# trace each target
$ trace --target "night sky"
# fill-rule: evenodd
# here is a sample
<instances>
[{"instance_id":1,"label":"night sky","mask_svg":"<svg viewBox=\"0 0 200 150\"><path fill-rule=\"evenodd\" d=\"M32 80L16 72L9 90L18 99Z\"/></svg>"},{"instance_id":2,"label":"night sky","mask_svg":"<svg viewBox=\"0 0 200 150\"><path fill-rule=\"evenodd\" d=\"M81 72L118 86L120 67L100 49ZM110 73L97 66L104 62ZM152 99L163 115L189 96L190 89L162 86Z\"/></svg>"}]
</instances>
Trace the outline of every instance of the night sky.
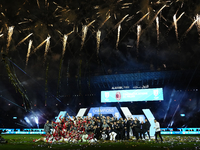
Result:
<instances>
[{"instance_id":1,"label":"night sky","mask_svg":"<svg viewBox=\"0 0 200 150\"><path fill-rule=\"evenodd\" d=\"M90 78L102 75L111 75L126 74L138 72L180 71L187 70L191 70L196 73L199 69L200 59L200 0L171 0L167 1L161 0L73 0L61 0L57 1L43 0L10 0L8 1L0 0L0 61L0 105L2 113L11 117L13 113L22 114L29 114L32 110L43 113L44 120L58 114L59 111L67 108L72 104L79 105L81 102L86 107L93 104L100 105L99 95L97 96L100 90L90 89ZM172 81L169 90L171 95L174 86ZM76 112L80 106L76 108L70 108L69 111ZM79 98L74 99L72 95L79 95ZM84 89L84 84L88 85L88 90ZM89 97L82 97L87 94L93 95ZM193 78L187 77L188 83ZM189 89L189 84L184 88ZM196 88L198 88L198 82L196 82ZM169 99L165 101L169 105ZM49 116L43 112L48 112ZM3 119L7 116L1 116Z\"/></svg>"}]
</instances>

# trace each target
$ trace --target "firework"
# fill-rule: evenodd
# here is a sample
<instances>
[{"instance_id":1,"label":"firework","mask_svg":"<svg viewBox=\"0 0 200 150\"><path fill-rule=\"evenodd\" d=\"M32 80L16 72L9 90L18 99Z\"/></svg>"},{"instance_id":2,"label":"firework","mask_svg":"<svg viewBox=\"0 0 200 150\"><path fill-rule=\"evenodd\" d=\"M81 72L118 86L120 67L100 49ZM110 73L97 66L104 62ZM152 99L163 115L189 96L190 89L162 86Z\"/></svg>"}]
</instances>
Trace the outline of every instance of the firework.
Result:
<instances>
[{"instance_id":1,"label":"firework","mask_svg":"<svg viewBox=\"0 0 200 150\"><path fill-rule=\"evenodd\" d=\"M74 26L72 31L67 34L68 36L72 34L75 30L75 26Z\"/></svg>"},{"instance_id":2,"label":"firework","mask_svg":"<svg viewBox=\"0 0 200 150\"><path fill-rule=\"evenodd\" d=\"M120 36L121 24L119 24L118 29L117 39L116 44L116 50L118 48L119 40Z\"/></svg>"},{"instance_id":3,"label":"firework","mask_svg":"<svg viewBox=\"0 0 200 150\"><path fill-rule=\"evenodd\" d=\"M59 34L63 36L63 34L58 30L56 30Z\"/></svg>"},{"instance_id":4,"label":"firework","mask_svg":"<svg viewBox=\"0 0 200 150\"><path fill-rule=\"evenodd\" d=\"M127 5L131 5L133 3L125 3L122 5L126 6Z\"/></svg>"},{"instance_id":5,"label":"firework","mask_svg":"<svg viewBox=\"0 0 200 150\"><path fill-rule=\"evenodd\" d=\"M137 52L138 54L139 43L141 32L141 25L137 25Z\"/></svg>"},{"instance_id":6,"label":"firework","mask_svg":"<svg viewBox=\"0 0 200 150\"><path fill-rule=\"evenodd\" d=\"M129 29L130 32L130 29L135 27L137 25L145 18L149 15L150 12L147 13L141 18L130 28ZM124 39L127 33L120 39L123 40ZM129 18L128 19L129 21ZM141 33L140 32L140 34L141 34Z\"/></svg>"},{"instance_id":7,"label":"firework","mask_svg":"<svg viewBox=\"0 0 200 150\"><path fill-rule=\"evenodd\" d=\"M68 37L69 36L65 34L63 38L63 49L62 58L63 60L66 49L66 45Z\"/></svg>"},{"instance_id":8,"label":"firework","mask_svg":"<svg viewBox=\"0 0 200 150\"><path fill-rule=\"evenodd\" d=\"M114 15L115 21L117 18L115 12L113 15Z\"/></svg>"},{"instance_id":9,"label":"firework","mask_svg":"<svg viewBox=\"0 0 200 150\"><path fill-rule=\"evenodd\" d=\"M27 36L16 45L16 48L18 46L31 36L33 33L32 33Z\"/></svg>"},{"instance_id":10,"label":"firework","mask_svg":"<svg viewBox=\"0 0 200 150\"><path fill-rule=\"evenodd\" d=\"M147 20L149 20L150 16L148 14ZM148 12L150 12L149 6L148 8Z\"/></svg>"},{"instance_id":11,"label":"firework","mask_svg":"<svg viewBox=\"0 0 200 150\"><path fill-rule=\"evenodd\" d=\"M50 40L51 36L48 36L46 40L46 43L44 57L44 63L46 60L47 55L49 48L50 44Z\"/></svg>"},{"instance_id":12,"label":"firework","mask_svg":"<svg viewBox=\"0 0 200 150\"><path fill-rule=\"evenodd\" d=\"M159 19L160 18L156 17L156 23L157 35L157 45L159 45Z\"/></svg>"},{"instance_id":13,"label":"firework","mask_svg":"<svg viewBox=\"0 0 200 150\"><path fill-rule=\"evenodd\" d=\"M100 40L101 35L101 31L99 29L96 34L97 44L97 54L99 54Z\"/></svg>"},{"instance_id":14,"label":"firework","mask_svg":"<svg viewBox=\"0 0 200 150\"><path fill-rule=\"evenodd\" d=\"M184 38L187 34L192 28L197 21L197 19L195 20L194 21L186 31L183 36Z\"/></svg>"},{"instance_id":15,"label":"firework","mask_svg":"<svg viewBox=\"0 0 200 150\"><path fill-rule=\"evenodd\" d=\"M6 50L8 54L8 52L9 48L12 37L13 32L14 28L14 26L10 26L12 27L9 27L8 31L8 35L7 40L8 41L7 46L7 50Z\"/></svg>"},{"instance_id":16,"label":"firework","mask_svg":"<svg viewBox=\"0 0 200 150\"><path fill-rule=\"evenodd\" d=\"M28 50L26 60L26 67L28 64L28 62L31 50L32 42L32 40L29 40Z\"/></svg>"},{"instance_id":17,"label":"firework","mask_svg":"<svg viewBox=\"0 0 200 150\"><path fill-rule=\"evenodd\" d=\"M196 23L197 29L199 36L199 44L200 42L200 15L198 13L196 16Z\"/></svg>"},{"instance_id":18,"label":"firework","mask_svg":"<svg viewBox=\"0 0 200 150\"><path fill-rule=\"evenodd\" d=\"M165 4L156 14L152 20L149 24L149 28L153 22L161 11L167 6Z\"/></svg>"},{"instance_id":19,"label":"firework","mask_svg":"<svg viewBox=\"0 0 200 150\"><path fill-rule=\"evenodd\" d=\"M108 21L111 16L109 15L105 20L100 26L99 29Z\"/></svg>"},{"instance_id":20,"label":"firework","mask_svg":"<svg viewBox=\"0 0 200 150\"><path fill-rule=\"evenodd\" d=\"M87 27L88 27L93 23L96 21L94 20L88 24Z\"/></svg>"},{"instance_id":21,"label":"firework","mask_svg":"<svg viewBox=\"0 0 200 150\"><path fill-rule=\"evenodd\" d=\"M30 22L31 21L22 21L24 22L20 22L17 24L22 24Z\"/></svg>"},{"instance_id":22,"label":"firework","mask_svg":"<svg viewBox=\"0 0 200 150\"><path fill-rule=\"evenodd\" d=\"M176 24L178 22L185 13L184 11L176 20ZM175 20L168 30L169 32L175 24L174 25ZM163 15L162 18L164 19ZM166 18L165 21L167 21Z\"/></svg>"},{"instance_id":23,"label":"firework","mask_svg":"<svg viewBox=\"0 0 200 150\"><path fill-rule=\"evenodd\" d=\"M140 20L136 22L133 26L134 27L140 23L145 17L149 15L149 12L143 16Z\"/></svg>"},{"instance_id":24,"label":"firework","mask_svg":"<svg viewBox=\"0 0 200 150\"><path fill-rule=\"evenodd\" d=\"M89 26L83 25L82 30L82 36L81 49L82 49L84 44L87 33L88 27Z\"/></svg>"},{"instance_id":25,"label":"firework","mask_svg":"<svg viewBox=\"0 0 200 150\"><path fill-rule=\"evenodd\" d=\"M125 6L121 7L121 9L128 9L130 7L128 6Z\"/></svg>"},{"instance_id":26,"label":"firework","mask_svg":"<svg viewBox=\"0 0 200 150\"><path fill-rule=\"evenodd\" d=\"M99 9L99 6L97 5L98 6L94 6L94 9Z\"/></svg>"},{"instance_id":27,"label":"firework","mask_svg":"<svg viewBox=\"0 0 200 150\"><path fill-rule=\"evenodd\" d=\"M177 21L181 19L180 18L186 13L184 12L178 17Z\"/></svg>"},{"instance_id":28,"label":"firework","mask_svg":"<svg viewBox=\"0 0 200 150\"><path fill-rule=\"evenodd\" d=\"M125 19L126 18L130 15L128 13L127 15L123 17L120 21L120 22L117 23L114 28L115 30L118 26L119 28L119 26Z\"/></svg>"},{"instance_id":29,"label":"firework","mask_svg":"<svg viewBox=\"0 0 200 150\"><path fill-rule=\"evenodd\" d=\"M49 37L45 40L38 46L33 50L33 54L34 53L48 40L50 39L48 39Z\"/></svg>"},{"instance_id":30,"label":"firework","mask_svg":"<svg viewBox=\"0 0 200 150\"><path fill-rule=\"evenodd\" d=\"M37 0L37 3L39 9L40 7L39 0Z\"/></svg>"},{"instance_id":31,"label":"firework","mask_svg":"<svg viewBox=\"0 0 200 150\"><path fill-rule=\"evenodd\" d=\"M175 29L176 37L178 41L178 33L177 24L176 13L173 17L173 18Z\"/></svg>"},{"instance_id":32,"label":"firework","mask_svg":"<svg viewBox=\"0 0 200 150\"><path fill-rule=\"evenodd\" d=\"M133 14L132 16L128 17L129 18L125 21L127 22L131 20L134 16Z\"/></svg>"}]
</instances>

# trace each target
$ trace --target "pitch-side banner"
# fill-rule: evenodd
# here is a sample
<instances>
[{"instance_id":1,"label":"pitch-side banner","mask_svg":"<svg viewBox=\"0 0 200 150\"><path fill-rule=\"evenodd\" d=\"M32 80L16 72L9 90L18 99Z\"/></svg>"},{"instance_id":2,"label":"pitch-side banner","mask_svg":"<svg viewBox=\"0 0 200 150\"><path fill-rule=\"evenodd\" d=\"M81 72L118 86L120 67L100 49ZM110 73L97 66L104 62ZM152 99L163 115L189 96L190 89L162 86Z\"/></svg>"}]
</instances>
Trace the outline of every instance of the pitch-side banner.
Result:
<instances>
[{"instance_id":1,"label":"pitch-side banner","mask_svg":"<svg viewBox=\"0 0 200 150\"><path fill-rule=\"evenodd\" d=\"M163 100L163 89L161 88L152 88L150 89L144 89L126 90L117 90L105 91L101 91L101 101L102 103L109 102L125 102L142 101L154 101Z\"/></svg>"}]
</instances>

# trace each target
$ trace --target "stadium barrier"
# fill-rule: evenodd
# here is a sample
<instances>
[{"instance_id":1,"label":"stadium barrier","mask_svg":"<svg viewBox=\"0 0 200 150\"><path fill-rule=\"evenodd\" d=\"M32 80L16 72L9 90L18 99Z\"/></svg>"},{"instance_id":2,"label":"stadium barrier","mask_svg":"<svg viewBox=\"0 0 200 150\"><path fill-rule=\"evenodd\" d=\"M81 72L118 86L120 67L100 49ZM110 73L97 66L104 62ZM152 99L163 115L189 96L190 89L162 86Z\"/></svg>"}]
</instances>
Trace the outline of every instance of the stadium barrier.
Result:
<instances>
[{"instance_id":1,"label":"stadium barrier","mask_svg":"<svg viewBox=\"0 0 200 150\"><path fill-rule=\"evenodd\" d=\"M9 128L0 128L1 133L2 132L1 134L45 134L44 129L31 128L17 129L11 128L13 129ZM161 128L161 134L200 134L200 128Z\"/></svg>"}]
</instances>

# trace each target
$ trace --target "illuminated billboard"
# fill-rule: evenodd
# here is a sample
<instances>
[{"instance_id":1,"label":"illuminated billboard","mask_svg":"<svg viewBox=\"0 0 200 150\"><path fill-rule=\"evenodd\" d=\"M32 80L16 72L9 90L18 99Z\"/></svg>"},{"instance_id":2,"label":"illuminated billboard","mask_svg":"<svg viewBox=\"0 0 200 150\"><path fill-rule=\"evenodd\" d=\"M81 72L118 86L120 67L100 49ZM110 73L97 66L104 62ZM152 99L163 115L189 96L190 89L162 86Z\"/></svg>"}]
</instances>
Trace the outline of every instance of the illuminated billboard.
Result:
<instances>
[{"instance_id":1,"label":"illuminated billboard","mask_svg":"<svg viewBox=\"0 0 200 150\"><path fill-rule=\"evenodd\" d=\"M117 90L105 91L101 91L101 101L102 103L109 102L125 102L142 101L153 101L164 100L163 95L163 89L161 88L153 88L149 89L143 89L125 90Z\"/></svg>"}]
</instances>

